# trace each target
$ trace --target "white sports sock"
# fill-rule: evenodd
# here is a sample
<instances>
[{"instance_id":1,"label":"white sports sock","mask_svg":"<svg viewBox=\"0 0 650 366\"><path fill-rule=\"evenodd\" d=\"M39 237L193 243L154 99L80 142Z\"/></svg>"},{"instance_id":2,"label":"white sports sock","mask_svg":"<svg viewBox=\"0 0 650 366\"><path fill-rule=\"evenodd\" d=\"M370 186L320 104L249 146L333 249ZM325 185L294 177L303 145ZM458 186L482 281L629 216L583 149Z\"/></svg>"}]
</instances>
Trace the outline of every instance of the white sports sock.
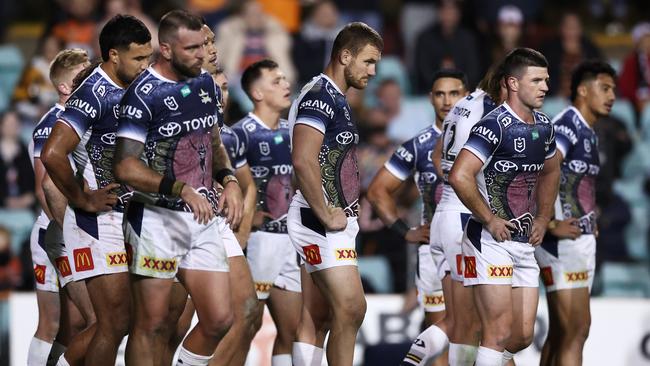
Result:
<instances>
[{"instance_id":1,"label":"white sports sock","mask_svg":"<svg viewBox=\"0 0 650 366\"><path fill-rule=\"evenodd\" d=\"M301 342L294 342L292 346L292 359L294 366L320 366L322 363L323 349L310 344L305 343Z\"/></svg>"},{"instance_id":2,"label":"white sports sock","mask_svg":"<svg viewBox=\"0 0 650 366\"><path fill-rule=\"evenodd\" d=\"M30 343L28 351L27 364L29 366L41 366L47 363L48 356L52 347L52 344L34 337L33 337Z\"/></svg>"},{"instance_id":3,"label":"white sports sock","mask_svg":"<svg viewBox=\"0 0 650 366\"><path fill-rule=\"evenodd\" d=\"M58 360L56 364L56 366L71 366L67 361L64 356L65 355L61 355Z\"/></svg>"},{"instance_id":4,"label":"white sports sock","mask_svg":"<svg viewBox=\"0 0 650 366\"><path fill-rule=\"evenodd\" d=\"M273 355L272 358L272 366L292 366L292 358L290 354L279 354L277 355Z\"/></svg>"},{"instance_id":5,"label":"white sports sock","mask_svg":"<svg viewBox=\"0 0 650 366\"><path fill-rule=\"evenodd\" d=\"M181 365L186 366L207 366L212 358L213 354L208 356L195 354L191 352L186 349L181 345L178 359L176 365L177 366Z\"/></svg>"},{"instance_id":6,"label":"white sports sock","mask_svg":"<svg viewBox=\"0 0 650 366\"><path fill-rule=\"evenodd\" d=\"M486 347L480 346L478 349L476 362L475 365L478 366L500 366L503 358L503 353Z\"/></svg>"},{"instance_id":7,"label":"white sports sock","mask_svg":"<svg viewBox=\"0 0 650 366\"><path fill-rule=\"evenodd\" d=\"M58 342L56 340L53 344L49 354L47 365L50 366L54 366L59 358L64 353L67 348Z\"/></svg>"},{"instance_id":8,"label":"white sports sock","mask_svg":"<svg viewBox=\"0 0 650 366\"><path fill-rule=\"evenodd\" d=\"M506 350L504 350L502 357L502 364L500 365L504 366L508 364L508 362L514 358L514 354Z\"/></svg>"},{"instance_id":9,"label":"white sports sock","mask_svg":"<svg viewBox=\"0 0 650 366\"><path fill-rule=\"evenodd\" d=\"M426 365L445 351L449 345L449 341L447 335L438 326L432 325L424 330L412 344L410 350L402 361L402 365Z\"/></svg>"},{"instance_id":10,"label":"white sports sock","mask_svg":"<svg viewBox=\"0 0 650 366\"><path fill-rule=\"evenodd\" d=\"M463 344L449 343L448 361L450 366L473 366L476 360L477 356L478 346Z\"/></svg>"}]
</instances>

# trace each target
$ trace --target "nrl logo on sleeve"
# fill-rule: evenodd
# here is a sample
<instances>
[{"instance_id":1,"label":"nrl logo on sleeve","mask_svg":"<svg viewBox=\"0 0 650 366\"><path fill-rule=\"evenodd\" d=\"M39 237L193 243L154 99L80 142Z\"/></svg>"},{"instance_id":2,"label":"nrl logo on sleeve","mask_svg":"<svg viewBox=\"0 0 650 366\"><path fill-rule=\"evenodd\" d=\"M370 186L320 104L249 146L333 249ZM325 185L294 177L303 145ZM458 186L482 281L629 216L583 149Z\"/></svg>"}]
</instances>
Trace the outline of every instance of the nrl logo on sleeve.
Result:
<instances>
[{"instance_id":1,"label":"nrl logo on sleeve","mask_svg":"<svg viewBox=\"0 0 650 366\"><path fill-rule=\"evenodd\" d=\"M172 96L168 96L163 99L163 101L164 103L167 108L173 111L175 111L178 109L178 105L174 97Z\"/></svg>"}]
</instances>

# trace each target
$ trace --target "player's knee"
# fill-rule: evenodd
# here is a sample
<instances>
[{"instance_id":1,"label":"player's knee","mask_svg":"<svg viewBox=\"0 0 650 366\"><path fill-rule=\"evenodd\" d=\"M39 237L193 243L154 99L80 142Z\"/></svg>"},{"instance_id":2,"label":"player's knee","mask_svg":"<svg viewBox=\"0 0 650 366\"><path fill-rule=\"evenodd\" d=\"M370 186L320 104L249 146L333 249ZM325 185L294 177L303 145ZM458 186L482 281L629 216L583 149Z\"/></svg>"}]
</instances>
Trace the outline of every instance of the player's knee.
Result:
<instances>
[{"instance_id":1,"label":"player's knee","mask_svg":"<svg viewBox=\"0 0 650 366\"><path fill-rule=\"evenodd\" d=\"M590 328L591 321L590 317L580 318L580 319L576 318L572 323L568 330L567 335L570 336L571 340L580 342L584 343L588 337Z\"/></svg>"},{"instance_id":2,"label":"player's knee","mask_svg":"<svg viewBox=\"0 0 650 366\"><path fill-rule=\"evenodd\" d=\"M233 324L234 318L232 311L231 312L229 308L228 311L215 311L206 319L199 319L199 322L197 326L199 326L202 332L206 337L214 339L221 339L228 331Z\"/></svg>"},{"instance_id":3,"label":"player's knee","mask_svg":"<svg viewBox=\"0 0 650 366\"><path fill-rule=\"evenodd\" d=\"M531 332L526 334L517 336L510 339L506 348L509 352L514 353L518 352L528 347L532 343L533 339L533 333Z\"/></svg>"},{"instance_id":4,"label":"player's knee","mask_svg":"<svg viewBox=\"0 0 650 366\"><path fill-rule=\"evenodd\" d=\"M367 307L366 301L364 297L360 297L354 301L350 301L345 304L334 310L337 316L338 320L342 322L347 325L352 326L359 328L364 319Z\"/></svg>"}]
</instances>

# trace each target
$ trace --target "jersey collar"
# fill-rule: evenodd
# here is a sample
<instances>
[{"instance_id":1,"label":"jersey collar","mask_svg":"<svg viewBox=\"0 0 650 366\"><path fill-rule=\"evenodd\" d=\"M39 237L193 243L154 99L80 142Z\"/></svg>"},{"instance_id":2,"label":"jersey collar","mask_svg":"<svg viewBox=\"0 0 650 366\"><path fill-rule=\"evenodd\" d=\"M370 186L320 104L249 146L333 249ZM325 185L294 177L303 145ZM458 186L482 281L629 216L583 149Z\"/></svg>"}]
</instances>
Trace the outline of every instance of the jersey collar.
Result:
<instances>
[{"instance_id":1,"label":"jersey collar","mask_svg":"<svg viewBox=\"0 0 650 366\"><path fill-rule=\"evenodd\" d=\"M580 112L575 106L572 105L568 107L568 110L570 110L574 112L578 117L578 118L585 127L591 130L592 130L592 128L586 121Z\"/></svg>"},{"instance_id":2,"label":"jersey collar","mask_svg":"<svg viewBox=\"0 0 650 366\"><path fill-rule=\"evenodd\" d=\"M149 66L147 69L147 71L157 78L163 81L171 83L176 83L178 82L167 78L163 76L154 69L153 66Z\"/></svg>"},{"instance_id":3,"label":"jersey collar","mask_svg":"<svg viewBox=\"0 0 650 366\"><path fill-rule=\"evenodd\" d=\"M95 70L97 72L105 79L116 88L123 89L123 88L116 84L106 73L101 67L101 64L97 66Z\"/></svg>"},{"instance_id":4,"label":"jersey collar","mask_svg":"<svg viewBox=\"0 0 650 366\"><path fill-rule=\"evenodd\" d=\"M248 112L248 117L255 121L255 122L263 128L269 130L271 130L271 128L267 125L256 115L252 112Z\"/></svg>"},{"instance_id":5,"label":"jersey collar","mask_svg":"<svg viewBox=\"0 0 650 366\"><path fill-rule=\"evenodd\" d=\"M326 74L322 73L321 72L320 76L328 81L340 94L345 95L339 88L335 82L329 78Z\"/></svg>"},{"instance_id":6,"label":"jersey collar","mask_svg":"<svg viewBox=\"0 0 650 366\"><path fill-rule=\"evenodd\" d=\"M508 112L513 115L516 119L522 123L528 124L509 106L507 102L504 101L503 105L504 105ZM534 109L532 114L534 119L534 124L538 123Z\"/></svg>"}]
</instances>

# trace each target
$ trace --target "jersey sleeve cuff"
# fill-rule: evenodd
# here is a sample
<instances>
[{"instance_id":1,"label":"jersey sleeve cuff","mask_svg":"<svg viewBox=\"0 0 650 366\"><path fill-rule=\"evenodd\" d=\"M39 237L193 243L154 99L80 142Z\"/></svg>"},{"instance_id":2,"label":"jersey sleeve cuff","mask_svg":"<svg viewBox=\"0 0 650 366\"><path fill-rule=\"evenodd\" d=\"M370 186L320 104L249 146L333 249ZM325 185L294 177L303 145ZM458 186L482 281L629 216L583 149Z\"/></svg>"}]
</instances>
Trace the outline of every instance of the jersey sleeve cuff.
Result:
<instances>
[{"instance_id":1,"label":"jersey sleeve cuff","mask_svg":"<svg viewBox=\"0 0 650 366\"><path fill-rule=\"evenodd\" d=\"M81 131L76 128L74 124L62 118L59 118L58 121L63 123L70 127L78 136L80 140L83 138L84 132Z\"/></svg>"},{"instance_id":2,"label":"jersey sleeve cuff","mask_svg":"<svg viewBox=\"0 0 650 366\"><path fill-rule=\"evenodd\" d=\"M471 146L466 145L462 147L467 150L473 154L483 162L481 163L485 163L488 159L488 157L486 156L481 152L477 149Z\"/></svg>"},{"instance_id":3,"label":"jersey sleeve cuff","mask_svg":"<svg viewBox=\"0 0 650 366\"><path fill-rule=\"evenodd\" d=\"M241 161L236 161L234 165L235 168L238 169L246 165L247 165L247 161L245 160L239 160Z\"/></svg>"},{"instance_id":4,"label":"jersey sleeve cuff","mask_svg":"<svg viewBox=\"0 0 650 366\"><path fill-rule=\"evenodd\" d=\"M304 124L314 128L321 132L323 134L325 134L325 126L322 121L318 120L319 119L305 117L303 116L296 120L294 124Z\"/></svg>"},{"instance_id":5,"label":"jersey sleeve cuff","mask_svg":"<svg viewBox=\"0 0 650 366\"><path fill-rule=\"evenodd\" d=\"M146 136L142 136L139 134L129 131L119 131L116 135L117 138L125 138L140 142L144 144L146 140Z\"/></svg>"},{"instance_id":6,"label":"jersey sleeve cuff","mask_svg":"<svg viewBox=\"0 0 650 366\"><path fill-rule=\"evenodd\" d=\"M401 181L403 181L407 179L409 175L402 172L396 167L389 162L391 161L387 161L384 165L384 166L388 172L389 172L394 176Z\"/></svg>"},{"instance_id":7,"label":"jersey sleeve cuff","mask_svg":"<svg viewBox=\"0 0 650 366\"><path fill-rule=\"evenodd\" d=\"M555 148L554 150L547 154L545 158L547 160L555 156L557 150ZM563 155L565 156L564 153Z\"/></svg>"}]
</instances>

